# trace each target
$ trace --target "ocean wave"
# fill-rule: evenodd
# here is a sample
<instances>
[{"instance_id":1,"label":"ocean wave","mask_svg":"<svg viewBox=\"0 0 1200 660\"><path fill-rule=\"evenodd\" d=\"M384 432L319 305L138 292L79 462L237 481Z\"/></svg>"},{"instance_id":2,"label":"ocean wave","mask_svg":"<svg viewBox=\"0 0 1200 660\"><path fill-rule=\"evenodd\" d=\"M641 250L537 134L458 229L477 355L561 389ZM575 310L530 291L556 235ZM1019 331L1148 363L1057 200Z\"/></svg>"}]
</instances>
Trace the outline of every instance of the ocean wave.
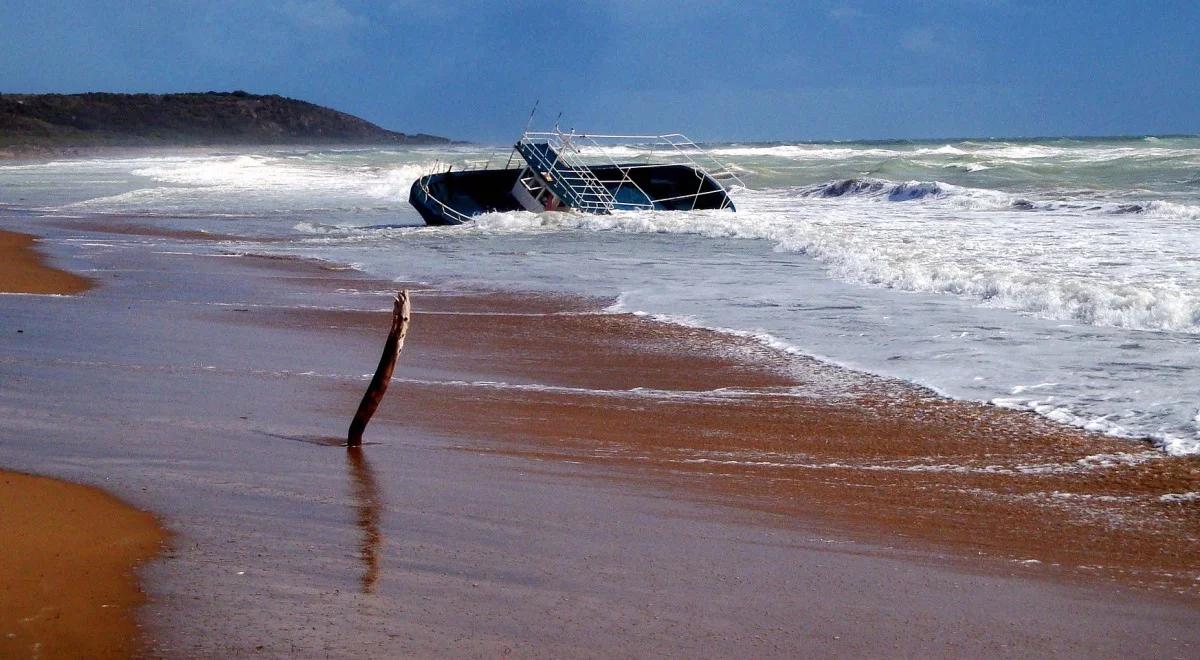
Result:
<instances>
[{"instance_id":1,"label":"ocean wave","mask_svg":"<svg viewBox=\"0 0 1200 660\"><path fill-rule=\"evenodd\" d=\"M1028 246L1029 255L988 253L985 246L971 245L969 253L955 246L913 246L893 241L872 245L852 233L823 232L814 227L779 239L780 248L806 253L824 262L841 279L901 290L952 294L973 298L985 305L1033 314L1040 317L1084 323L1089 325L1190 333L1200 333L1200 293L1168 281L1157 283L1111 281L1101 269L1093 267L1082 273L1076 272L1083 264L1069 264L1065 261L1078 261L1078 255L1062 254L1063 265L1045 264L1045 255L1034 254L1040 247ZM979 240L966 235L957 240Z\"/></svg>"},{"instance_id":2,"label":"ocean wave","mask_svg":"<svg viewBox=\"0 0 1200 660\"><path fill-rule=\"evenodd\" d=\"M351 211L378 209L382 202L385 206L406 204L411 184L430 169L435 161L389 164L328 164L328 154L279 156L259 154L238 154L185 158L144 159L123 163L140 187L115 194L106 194L72 203L65 207L98 212L140 213L145 212L205 212L233 207L242 209L243 214L306 212L325 210Z\"/></svg>"},{"instance_id":3,"label":"ocean wave","mask_svg":"<svg viewBox=\"0 0 1200 660\"><path fill-rule=\"evenodd\" d=\"M847 160L856 158L883 160L895 158L910 158L916 156L970 156L971 152L949 144L934 147L892 148L857 146L837 146L813 144L800 144L752 145L721 145L711 146L706 150L714 156L746 158L764 158L795 161ZM677 153L673 150L650 145L619 145L608 147L582 146L578 152L587 157L602 158L606 156L619 159L652 158L659 155Z\"/></svg>"},{"instance_id":4,"label":"ocean wave","mask_svg":"<svg viewBox=\"0 0 1200 660\"><path fill-rule=\"evenodd\" d=\"M1033 412L1058 423L1110 436L1136 440L1149 439L1156 448L1169 455L1188 456L1200 454L1200 429L1190 433L1176 426L1161 426L1154 431L1135 420L1128 426L1114 422L1112 414L1086 415L1074 411L1076 405L1053 394L1032 394L1056 389L1060 383L1040 383L1012 387L1009 396L993 397L989 402L997 407ZM708 323L691 316L646 313L630 307L626 293L621 293L613 304L602 310L606 313L628 313L653 319L658 322L690 328L704 329L749 340L782 354L810 358L839 367L845 371L831 372L805 368L805 377L809 382L808 386L794 388L793 395L801 396L817 394L825 398L835 398L869 387L862 374L869 373L888 377L881 372L808 351L763 330L741 330ZM1086 469L1103 468L1121 464L1137 464L1160 456L1152 451L1135 454L1102 454L1086 457L1066 466ZM1019 466L1020 472L1028 474L1061 471L1058 465ZM940 396L953 398L943 390L927 383L914 382ZM1200 412L1193 419L1193 430L1200 426Z\"/></svg>"},{"instance_id":5,"label":"ocean wave","mask_svg":"<svg viewBox=\"0 0 1200 660\"><path fill-rule=\"evenodd\" d=\"M286 234L287 244L271 244L271 251L322 256L387 276L430 271L468 280L606 292L628 288L655 312L698 313L692 298L667 295L696 285L698 298L713 297L712 324L770 331L756 339L786 351L800 346L864 368L944 388L949 395L984 400L1000 399L1097 431L1155 436L1169 453L1200 453L1200 420L1194 399L1176 394L1195 382L1186 356L1200 334L1200 178L1200 141L1193 139L979 141L739 145L714 145L717 158L735 162L755 189L734 189L738 213L491 214L459 228L397 226L421 221L406 203L410 182L435 163L487 162L488 151L480 147L349 151L270 149L256 153L200 153L129 159L85 159L0 167L6 189L50 211L87 197L76 209L134 217L173 216L172 226L196 226L227 233ZM805 298L842 295L863 311L809 313ZM955 319L999 327L962 338L945 328ZM1010 393L1013 383L1061 382L1060 386ZM654 152L634 146L620 158L653 157ZM956 355L983 355L979 364L952 359ZM629 237L583 235L593 231L628 233Z\"/></svg>"},{"instance_id":6,"label":"ocean wave","mask_svg":"<svg viewBox=\"0 0 1200 660\"><path fill-rule=\"evenodd\" d=\"M958 165L971 172L1003 166L1087 165L1131 161L1135 162L1180 161L1187 163L1200 163L1200 151L1194 148L1174 148L1148 142L1116 144L1039 144L1019 142L969 142L934 144L882 145L858 143L730 144L708 146L709 153L721 158L737 158L752 161L787 161L804 164L835 163L850 161L880 161L925 159L935 166ZM619 145L605 148L585 146L579 150L583 155L590 158L645 159L671 152L649 145Z\"/></svg>"},{"instance_id":7,"label":"ocean wave","mask_svg":"<svg viewBox=\"0 0 1200 660\"><path fill-rule=\"evenodd\" d=\"M915 181L897 182L884 179L861 177L836 180L797 189L793 194L800 197L823 198L861 198L897 202L931 199L949 200L961 208L973 210L1002 210L1009 209L1024 210L1090 212L1115 215L1132 214L1144 214L1157 217L1190 220L1200 219L1200 206L1160 200L1142 202L1075 199L1034 199L990 189L965 187L938 181Z\"/></svg>"},{"instance_id":8,"label":"ocean wave","mask_svg":"<svg viewBox=\"0 0 1200 660\"><path fill-rule=\"evenodd\" d=\"M994 405L1008 409L1034 412L1055 422L1114 437L1134 439L1149 438L1156 447L1171 456L1188 456L1200 454L1200 432L1191 435L1177 427L1148 428L1137 419L1133 423L1138 425L1137 429L1113 421L1111 414L1089 416L1078 414L1072 410L1071 404L1054 395L1038 397L1026 396L1015 387L1012 396L996 397L989 401ZM1194 421L1200 425L1200 420Z\"/></svg>"},{"instance_id":9,"label":"ocean wave","mask_svg":"<svg viewBox=\"0 0 1200 660\"><path fill-rule=\"evenodd\" d=\"M1001 144L993 146L987 146L966 152L972 156L1017 162L1024 161L1040 161L1055 160L1073 165L1105 163L1124 160L1166 160L1184 158L1194 158L1199 155L1195 149L1176 149L1157 147L1135 146L1061 146L1030 144Z\"/></svg>"},{"instance_id":10,"label":"ocean wave","mask_svg":"<svg viewBox=\"0 0 1200 660\"><path fill-rule=\"evenodd\" d=\"M300 192L329 191L353 192L377 197L406 199L409 186L429 169L429 163L404 164L388 167L333 167L305 158L290 158L259 155L237 155L230 157L216 157L158 164L132 170L133 175L148 177L156 182L185 187L218 189L222 191L296 191Z\"/></svg>"},{"instance_id":11,"label":"ocean wave","mask_svg":"<svg viewBox=\"0 0 1200 660\"><path fill-rule=\"evenodd\" d=\"M850 282L914 292L950 294L976 300L980 304L1056 320L1141 330L1200 333L1200 294L1185 274L1181 281L1169 262L1148 262L1129 251L1154 253L1161 259L1172 242L1164 236L1164 248L1125 245L1129 228L1119 221L1086 222L1074 233L1068 223L1081 213L1046 213L1036 230L1050 236L1051 243L1014 239L1036 229L1020 216L1021 201L1003 193L969 189L938 183L905 183L853 180L802 191L800 197L746 193L738 201L740 212L621 212L605 215L562 213L495 213L482 216L460 231L518 233L578 230L694 235L771 241L780 250L804 253L822 262L835 277ZM936 205L921 213L897 215L874 202L894 199L927 200ZM1145 215L1191 212L1158 202L1127 212ZM860 196L864 203L841 207L840 197L820 197L827 194ZM1090 233L1100 229L1112 235L1099 241Z\"/></svg>"},{"instance_id":12,"label":"ocean wave","mask_svg":"<svg viewBox=\"0 0 1200 660\"><path fill-rule=\"evenodd\" d=\"M366 193L374 197L390 200L402 199L407 200L410 189L415 181L429 172L429 167L425 164L411 164L389 168L376 172L365 185Z\"/></svg>"},{"instance_id":13,"label":"ocean wave","mask_svg":"<svg viewBox=\"0 0 1200 660\"><path fill-rule=\"evenodd\" d=\"M835 197L856 196L885 198L889 201L908 201L930 197L938 197L946 195L954 186L937 182L928 182L912 181L899 183L881 179L861 178L852 178L821 184L801 191L800 196L831 198Z\"/></svg>"},{"instance_id":14,"label":"ocean wave","mask_svg":"<svg viewBox=\"0 0 1200 660\"><path fill-rule=\"evenodd\" d=\"M1055 202L1034 201L995 190L960 186L938 181L912 181L898 182L885 179L862 177L836 180L797 189L793 194L800 197L817 198L841 198L895 202L909 202L919 200L941 200L955 207L967 210L993 210L1010 209L1033 210L1054 208Z\"/></svg>"},{"instance_id":15,"label":"ocean wave","mask_svg":"<svg viewBox=\"0 0 1200 660\"><path fill-rule=\"evenodd\" d=\"M771 146L726 146L714 148L711 153L722 156L741 157L765 157L792 160L844 160L856 158L892 158L919 155L919 151L898 150L874 148L838 147L811 145L773 145ZM934 150L923 150L928 154Z\"/></svg>"},{"instance_id":16,"label":"ocean wave","mask_svg":"<svg viewBox=\"0 0 1200 660\"><path fill-rule=\"evenodd\" d=\"M1142 211L1150 215L1167 218L1174 218L1184 220L1200 220L1200 206L1155 200L1144 205Z\"/></svg>"}]
</instances>

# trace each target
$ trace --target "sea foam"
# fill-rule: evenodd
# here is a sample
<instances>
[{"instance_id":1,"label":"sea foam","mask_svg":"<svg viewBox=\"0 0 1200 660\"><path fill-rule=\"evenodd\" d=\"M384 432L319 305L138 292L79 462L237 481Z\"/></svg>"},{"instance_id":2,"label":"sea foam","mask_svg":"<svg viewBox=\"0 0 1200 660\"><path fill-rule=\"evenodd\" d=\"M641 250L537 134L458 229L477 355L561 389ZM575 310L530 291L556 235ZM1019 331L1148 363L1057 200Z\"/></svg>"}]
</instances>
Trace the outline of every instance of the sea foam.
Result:
<instances>
[{"instance_id":1,"label":"sea foam","mask_svg":"<svg viewBox=\"0 0 1200 660\"><path fill-rule=\"evenodd\" d=\"M1130 260L1137 253L1161 255L1174 252L1185 258L1200 258L1168 233L1149 225L1139 237L1131 233L1124 219L1104 220L1105 215L1118 215L1110 208L1080 209L1029 216L1013 205L1013 197L996 191L974 190L937 182L896 182L854 179L780 193L748 193L735 197L740 212L569 214L492 213L476 219L472 232L539 232L573 230L692 234L709 237L768 240L778 249L805 253L824 262L835 277L864 284L911 291L944 293L972 298L984 305L1090 325L1200 334L1200 273L1177 274L1155 261ZM1176 218L1191 207L1152 202L1141 215ZM893 213L872 203L880 201L929 202L925 208L911 207ZM1108 229L1109 237L1095 237L1095 231ZM794 195L810 198L808 203L794 199ZM850 204L838 204L842 198L852 198Z\"/></svg>"}]
</instances>

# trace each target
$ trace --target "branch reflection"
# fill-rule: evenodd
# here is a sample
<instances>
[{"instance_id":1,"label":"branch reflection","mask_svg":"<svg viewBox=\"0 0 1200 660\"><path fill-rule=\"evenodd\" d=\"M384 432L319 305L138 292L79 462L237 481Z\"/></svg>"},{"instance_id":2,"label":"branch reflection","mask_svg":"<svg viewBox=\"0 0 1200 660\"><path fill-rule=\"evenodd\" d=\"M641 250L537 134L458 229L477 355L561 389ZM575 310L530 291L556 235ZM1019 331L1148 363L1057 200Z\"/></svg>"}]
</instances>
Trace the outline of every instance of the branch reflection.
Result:
<instances>
[{"instance_id":1,"label":"branch reflection","mask_svg":"<svg viewBox=\"0 0 1200 660\"><path fill-rule=\"evenodd\" d=\"M379 573L379 557L382 540L380 527L381 509L381 499L377 481L361 446L347 447L347 462L351 478L356 511L356 524L362 533L359 555L364 567L364 572L360 580L362 592L367 594L374 593Z\"/></svg>"}]
</instances>

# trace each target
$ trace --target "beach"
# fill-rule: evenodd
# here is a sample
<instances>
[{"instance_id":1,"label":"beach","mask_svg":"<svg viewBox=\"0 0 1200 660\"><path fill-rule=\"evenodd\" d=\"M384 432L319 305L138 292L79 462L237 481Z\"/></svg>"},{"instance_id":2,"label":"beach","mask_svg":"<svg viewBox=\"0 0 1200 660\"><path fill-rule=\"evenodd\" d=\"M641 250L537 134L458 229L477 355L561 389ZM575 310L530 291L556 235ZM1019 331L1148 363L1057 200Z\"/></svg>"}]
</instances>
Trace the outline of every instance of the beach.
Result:
<instances>
[{"instance_id":1,"label":"beach","mask_svg":"<svg viewBox=\"0 0 1200 660\"><path fill-rule=\"evenodd\" d=\"M1200 136L1197 127L1200 4L1175 2L1136 12L1121 3L952 2L692 3L419 3L347 1L111 3L11 1L0 12L0 177L0 658L1059 658L1200 659ZM533 60L512 45L519 34L565 55Z\"/></svg>"},{"instance_id":2,"label":"beach","mask_svg":"<svg viewBox=\"0 0 1200 660\"><path fill-rule=\"evenodd\" d=\"M0 291L7 293L20 293L62 295L68 295L80 293L90 288L90 283L87 279L66 271L47 266L42 258L33 248L35 240L33 236L21 233L0 231Z\"/></svg>"},{"instance_id":3,"label":"beach","mask_svg":"<svg viewBox=\"0 0 1200 660\"><path fill-rule=\"evenodd\" d=\"M898 656L1013 655L1187 657L1197 652L1200 519L1188 494L1200 491L1196 458L1168 455L1148 444L1075 429L1030 413L948 399L921 388L771 349L757 340L610 310L612 298L472 285L428 278L388 281L332 261L273 256L271 240L182 231L172 223L107 216L47 219L8 210L4 226L46 236L41 247L56 263L97 283L85 296L1 296L0 466L95 485L160 517L173 536L169 551L140 570L148 600L138 611L146 653L155 656L269 655L673 655L847 656L884 650ZM412 290L415 316L394 380L359 452L339 446L387 332L391 296L398 287Z\"/></svg>"},{"instance_id":4,"label":"beach","mask_svg":"<svg viewBox=\"0 0 1200 660\"><path fill-rule=\"evenodd\" d=\"M4 540L0 569L3 598L0 602L0 651L7 657L79 657L112 658L127 657L139 651L135 609L145 601L135 579L134 568L158 554L164 535L153 516L130 507L97 489L25 474L0 472L0 533Z\"/></svg>"}]
</instances>

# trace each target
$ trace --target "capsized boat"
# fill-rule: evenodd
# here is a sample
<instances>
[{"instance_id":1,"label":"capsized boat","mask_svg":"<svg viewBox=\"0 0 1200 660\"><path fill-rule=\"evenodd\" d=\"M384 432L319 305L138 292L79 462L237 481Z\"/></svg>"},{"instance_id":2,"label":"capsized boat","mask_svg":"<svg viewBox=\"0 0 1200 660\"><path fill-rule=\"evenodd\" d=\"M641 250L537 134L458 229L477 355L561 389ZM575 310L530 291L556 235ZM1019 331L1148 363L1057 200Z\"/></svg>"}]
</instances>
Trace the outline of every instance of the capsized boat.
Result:
<instances>
[{"instance_id":1,"label":"capsized boat","mask_svg":"<svg viewBox=\"0 0 1200 660\"><path fill-rule=\"evenodd\" d=\"M556 130L549 132L525 132L512 148L505 168L437 171L419 178L411 187L409 200L428 225L457 225L484 213L511 211L573 211L605 215L615 211L662 210L735 209L726 188L744 183L731 171L683 134L653 135L596 135ZM657 162L617 162L613 157L628 152L631 146L639 153L651 153Z\"/></svg>"}]
</instances>

